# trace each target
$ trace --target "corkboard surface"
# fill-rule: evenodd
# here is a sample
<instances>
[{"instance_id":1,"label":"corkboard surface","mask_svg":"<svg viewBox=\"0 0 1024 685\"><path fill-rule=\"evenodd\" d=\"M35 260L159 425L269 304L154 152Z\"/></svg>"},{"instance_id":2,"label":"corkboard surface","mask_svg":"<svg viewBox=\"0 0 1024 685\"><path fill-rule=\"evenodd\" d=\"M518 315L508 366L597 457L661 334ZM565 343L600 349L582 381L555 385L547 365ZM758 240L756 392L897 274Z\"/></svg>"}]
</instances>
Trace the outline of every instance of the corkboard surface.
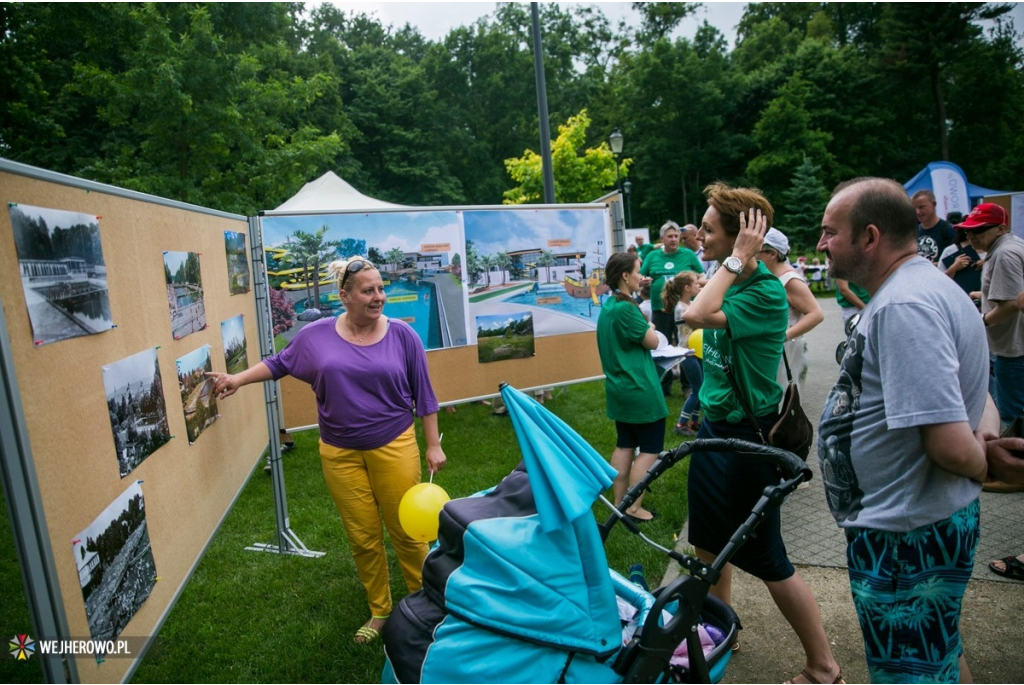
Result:
<instances>
[{"instance_id":1,"label":"corkboard surface","mask_svg":"<svg viewBox=\"0 0 1024 685\"><path fill-rule=\"evenodd\" d=\"M0 193L4 202L98 215L114 330L39 346L34 345L8 210L0 211L0 290L31 449L71 637L88 637L90 632L71 541L136 480L141 480L147 526L158 578L153 591L121 633L121 637L150 636L258 460L268 440L263 390L259 385L246 387L219 407L221 416L189 446L178 385L175 360L208 343L214 371L226 370L219 322L243 314L249 365L260 360L253 294L229 295L223 231L248 232L246 220L216 216L0 171ZM172 440L150 455L123 479L119 475L101 368L156 346ZM172 336L162 258L163 251L199 252L208 328L175 340ZM89 657L78 657L77 668L82 682L120 682L133 663L129 659L111 659L99 664Z\"/></svg>"}]
</instances>

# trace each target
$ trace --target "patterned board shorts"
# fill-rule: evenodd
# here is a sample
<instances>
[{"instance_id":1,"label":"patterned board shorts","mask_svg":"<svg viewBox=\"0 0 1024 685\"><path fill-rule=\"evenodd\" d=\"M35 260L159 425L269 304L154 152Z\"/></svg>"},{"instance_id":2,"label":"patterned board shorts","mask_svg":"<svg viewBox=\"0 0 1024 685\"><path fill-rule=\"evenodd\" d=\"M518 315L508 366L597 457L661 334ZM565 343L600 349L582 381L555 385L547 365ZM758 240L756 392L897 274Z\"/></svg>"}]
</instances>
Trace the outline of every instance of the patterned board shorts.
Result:
<instances>
[{"instance_id":1,"label":"patterned board shorts","mask_svg":"<svg viewBox=\"0 0 1024 685\"><path fill-rule=\"evenodd\" d=\"M973 568L973 560L978 541L980 506L977 499L947 519L903 533L857 528L847 528L847 555L852 595L862 630L870 678L873 683L916 683L959 682L959 659L962 649L959 627L962 599Z\"/></svg>"}]
</instances>

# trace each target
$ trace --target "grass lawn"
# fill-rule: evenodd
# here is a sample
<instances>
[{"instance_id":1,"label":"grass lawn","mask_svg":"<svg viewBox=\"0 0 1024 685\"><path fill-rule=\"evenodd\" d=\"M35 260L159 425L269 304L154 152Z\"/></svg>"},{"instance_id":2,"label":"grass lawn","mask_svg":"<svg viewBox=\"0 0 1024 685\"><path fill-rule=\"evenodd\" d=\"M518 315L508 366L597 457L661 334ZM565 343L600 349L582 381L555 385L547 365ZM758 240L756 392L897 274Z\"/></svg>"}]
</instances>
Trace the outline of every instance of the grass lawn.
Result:
<instances>
[{"instance_id":1,"label":"grass lawn","mask_svg":"<svg viewBox=\"0 0 1024 685\"><path fill-rule=\"evenodd\" d=\"M379 682L384 657L381 643L358 647L351 638L369 614L338 515L326 490L317 453L317 431L294 434L297 448L283 457L291 528L309 549L328 552L322 559L308 559L244 551L244 547L255 542L274 543L275 529L270 478L258 466L133 677L133 682ZM455 413L440 412L439 422L449 466L434 480L454 498L468 495L498 483L521 459L509 418L492 416L490 407L475 403L459 405ZM614 424L605 417L604 384L600 381L559 388L546 406L577 430L601 455L610 456L614 443ZM644 503L660 512L659 520L645 526L647 535L671 548L686 515L686 466L681 463L660 479ZM668 560L617 525L606 545L610 566L626 574L632 563L643 563L651 586L659 584ZM669 403L666 448L678 443L671 429L682 402L677 384ZM6 585L5 622L20 589L16 569ZM406 593L394 557L390 556L394 601ZM13 660L0 667L2 682L17 682L24 669L8 673ZM601 522L608 514L599 503L593 509ZM28 628L26 617L8 630Z\"/></svg>"},{"instance_id":2,"label":"grass lawn","mask_svg":"<svg viewBox=\"0 0 1024 685\"><path fill-rule=\"evenodd\" d=\"M0 525L0 585L3 589L2 611L0 611L0 634L3 638L5 647L12 636L26 633L36 639L37 634L32 625L21 576L11 525L8 521ZM30 658L25 661L17 661L9 656L9 649L5 649L5 653L0 658L0 683L43 683L43 672L38 658ZM7 503L2 490L0 490L0 511L7 512Z\"/></svg>"}]
</instances>

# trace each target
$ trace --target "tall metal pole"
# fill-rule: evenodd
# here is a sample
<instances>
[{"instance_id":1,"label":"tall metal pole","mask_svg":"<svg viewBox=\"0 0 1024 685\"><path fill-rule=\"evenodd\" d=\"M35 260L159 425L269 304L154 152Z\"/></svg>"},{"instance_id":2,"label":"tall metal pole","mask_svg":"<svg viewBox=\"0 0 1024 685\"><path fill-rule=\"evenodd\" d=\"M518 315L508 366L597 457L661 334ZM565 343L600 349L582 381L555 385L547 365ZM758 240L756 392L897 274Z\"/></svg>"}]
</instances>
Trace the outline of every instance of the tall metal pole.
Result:
<instances>
[{"instance_id":1,"label":"tall metal pole","mask_svg":"<svg viewBox=\"0 0 1024 685\"><path fill-rule=\"evenodd\" d=\"M623 189L625 194L627 223L630 228L633 224L631 218L631 190L632 184L627 178L623 185Z\"/></svg>"},{"instance_id":2,"label":"tall metal pole","mask_svg":"<svg viewBox=\"0 0 1024 685\"><path fill-rule=\"evenodd\" d=\"M544 194L544 204L555 204L554 180L551 154L550 131L541 39L539 15L539 6L538 2L531 2L531 9L534 60L540 130Z\"/></svg>"}]
</instances>

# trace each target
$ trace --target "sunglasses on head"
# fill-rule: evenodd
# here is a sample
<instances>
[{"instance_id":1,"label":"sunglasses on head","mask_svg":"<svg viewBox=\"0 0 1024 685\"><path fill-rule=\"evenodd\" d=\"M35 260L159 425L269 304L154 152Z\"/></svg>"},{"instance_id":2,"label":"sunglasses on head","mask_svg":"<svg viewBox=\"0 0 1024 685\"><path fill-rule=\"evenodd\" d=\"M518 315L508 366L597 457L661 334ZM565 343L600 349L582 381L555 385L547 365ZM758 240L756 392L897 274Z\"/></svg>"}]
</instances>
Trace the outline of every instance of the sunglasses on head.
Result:
<instances>
[{"instance_id":1,"label":"sunglasses on head","mask_svg":"<svg viewBox=\"0 0 1024 685\"><path fill-rule=\"evenodd\" d=\"M372 263L364 259L359 260L354 262L350 262L347 266L339 287L343 288L350 275L358 272L364 268L375 268Z\"/></svg>"}]
</instances>

